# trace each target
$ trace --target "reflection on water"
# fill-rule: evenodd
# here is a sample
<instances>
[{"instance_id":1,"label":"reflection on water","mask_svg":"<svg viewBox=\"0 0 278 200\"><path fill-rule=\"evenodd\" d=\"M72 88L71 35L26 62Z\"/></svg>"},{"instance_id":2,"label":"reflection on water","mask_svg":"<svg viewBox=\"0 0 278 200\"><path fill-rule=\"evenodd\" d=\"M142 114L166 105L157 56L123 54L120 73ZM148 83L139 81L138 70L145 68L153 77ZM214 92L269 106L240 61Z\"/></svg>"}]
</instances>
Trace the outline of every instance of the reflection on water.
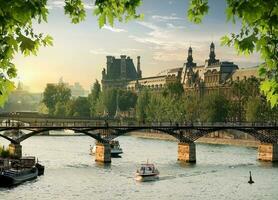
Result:
<instances>
[{"instance_id":1,"label":"reflection on water","mask_svg":"<svg viewBox=\"0 0 278 200\"><path fill-rule=\"evenodd\" d=\"M260 162L256 161L257 151L255 148L238 147L221 145L196 144L197 158L197 164L191 164L181 163L177 161L177 142L168 141L140 139L128 136L118 137L123 151L122 158L112 158L112 163L108 164L96 163L93 157L89 155L89 148L95 141L87 136L66 137L62 136L56 137L37 136L30 138L22 143L23 147L23 154L33 155L37 156L42 164L46 166L45 175L35 180L10 189L0 189L0 199L8 200L21 199L31 200L44 199L64 199L68 200L107 199L238 199L277 199L278 191L276 187L278 184L278 175L277 164ZM160 180L153 182L139 183L134 180L135 172L139 164L148 160L156 165L160 172ZM252 171L252 175L255 182L252 186L247 183L249 179L249 171ZM4 140L0 140L1 144L9 145Z\"/></svg>"}]
</instances>

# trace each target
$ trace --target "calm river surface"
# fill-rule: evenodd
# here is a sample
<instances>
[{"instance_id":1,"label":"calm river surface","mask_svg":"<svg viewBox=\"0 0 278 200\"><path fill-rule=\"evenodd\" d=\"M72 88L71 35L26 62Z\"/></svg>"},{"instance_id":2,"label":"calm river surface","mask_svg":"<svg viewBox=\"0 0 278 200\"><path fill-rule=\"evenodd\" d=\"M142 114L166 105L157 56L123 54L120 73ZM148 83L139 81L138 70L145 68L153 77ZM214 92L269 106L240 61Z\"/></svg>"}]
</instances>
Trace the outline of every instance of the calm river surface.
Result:
<instances>
[{"instance_id":1,"label":"calm river surface","mask_svg":"<svg viewBox=\"0 0 278 200\"><path fill-rule=\"evenodd\" d=\"M128 136L123 136L118 138L124 151L122 158L113 158L111 166L103 166L95 163L94 158L89 155L89 145L95 143L93 139L86 136L36 136L28 139L22 143L23 147L23 154L37 156L46 168L45 175L35 180L10 189L0 189L0 200L13 200L18 199L23 200L51 199L64 200L119 199L199 199L237 199L235 200L244 199L266 199L273 200L278 199L278 167L271 164L264 163L256 161L257 149L253 148L229 146L223 145L212 145L196 144L197 156L197 163L194 165L182 165L177 162L177 142L145 139ZM134 174L139 164L148 159L150 162L154 162L160 172L160 180L155 182L149 182L139 183L134 180ZM249 185L247 182L249 178L249 170L251 170L255 184ZM8 144L6 141L1 139L0 144Z\"/></svg>"}]
</instances>

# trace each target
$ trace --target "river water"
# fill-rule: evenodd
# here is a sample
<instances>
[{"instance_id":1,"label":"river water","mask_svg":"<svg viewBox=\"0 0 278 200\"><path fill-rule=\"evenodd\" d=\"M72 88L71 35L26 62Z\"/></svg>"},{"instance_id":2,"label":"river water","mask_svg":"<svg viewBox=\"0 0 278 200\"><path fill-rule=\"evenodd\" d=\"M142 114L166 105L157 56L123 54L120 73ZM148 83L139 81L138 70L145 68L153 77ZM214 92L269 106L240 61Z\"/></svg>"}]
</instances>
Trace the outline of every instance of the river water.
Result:
<instances>
[{"instance_id":1,"label":"river water","mask_svg":"<svg viewBox=\"0 0 278 200\"><path fill-rule=\"evenodd\" d=\"M0 200L35 200L40 199L89 200L94 199L98 200L131 199L207 199L245 199L265 199L273 200L278 199L278 166L268 163L260 162L256 160L257 152L257 148L238 147L236 146L196 144L197 158L197 164L193 164L183 165L177 162L177 143L172 141L167 141L148 139L143 139L130 136L123 136L118 138L123 149L124 153L122 158L113 158L111 165L105 166L95 163L94 158L89 155L89 146L95 142L92 138L85 136L36 136L28 139L22 143L23 147L23 154L37 156L46 168L45 175L37 179L9 189L0 189ZM148 160L154 163L160 172L160 180L153 182L146 182L143 183L134 181L134 174L140 163ZM252 186L247 183L249 177L249 171L252 171L253 178L255 182ZM1 139L0 144L9 144Z\"/></svg>"}]
</instances>

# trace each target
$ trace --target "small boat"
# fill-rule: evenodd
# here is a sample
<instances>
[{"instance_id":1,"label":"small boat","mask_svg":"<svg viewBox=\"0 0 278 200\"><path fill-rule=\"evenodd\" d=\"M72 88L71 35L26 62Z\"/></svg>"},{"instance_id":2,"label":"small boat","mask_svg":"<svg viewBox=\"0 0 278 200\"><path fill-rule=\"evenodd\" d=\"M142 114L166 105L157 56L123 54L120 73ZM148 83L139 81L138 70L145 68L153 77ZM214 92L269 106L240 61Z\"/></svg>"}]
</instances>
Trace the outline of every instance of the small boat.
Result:
<instances>
[{"instance_id":1,"label":"small boat","mask_svg":"<svg viewBox=\"0 0 278 200\"><path fill-rule=\"evenodd\" d=\"M111 157L119 157L119 155L123 153L123 151L121 147L120 146L119 141L115 140L111 140L113 141L110 141L111 151Z\"/></svg>"},{"instance_id":2,"label":"small boat","mask_svg":"<svg viewBox=\"0 0 278 200\"><path fill-rule=\"evenodd\" d=\"M33 156L29 156L25 157L21 157L20 159L2 159L2 164L0 168L0 187L9 187L17 185L29 180L36 179L38 175L39 176L44 174L44 166L35 161L35 157Z\"/></svg>"},{"instance_id":3,"label":"small boat","mask_svg":"<svg viewBox=\"0 0 278 200\"><path fill-rule=\"evenodd\" d=\"M94 155L96 152L96 145L93 146L93 148L90 144L90 155Z\"/></svg>"},{"instance_id":4,"label":"small boat","mask_svg":"<svg viewBox=\"0 0 278 200\"><path fill-rule=\"evenodd\" d=\"M144 164L141 164L140 169L137 169L137 171L135 175L135 180L144 182L147 181L151 181L158 180L159 178L159 173L158 169L153 165L155 164L149 164L148 162Z\"/></svg>"},{"instance_id":5,"label":"small boat","mask_svg":"<svg viewBox=\"0 0 278 200\"><path fill-rule=\"evenodd\" d=\"M38 170L38 176L44 175L44 171L45 167L39 163L37 162L35 165L35 166Z\"/></svg>"},{"instance_id":6,"label":"small boat","mask_svg":"<svg viewBox=\"0 0 278 200\"><path fill-rule=\"evenodd\" d=\"M119 157L119 155L123 153L123 151L121 147L120 146L119 141L115 140L111 140L113 141L110 141L111 153L111 157ZM90 154L93 155L95 154L96 150L96 145L92 146L94 147L90 146Z\"/></svg>"},{"instance_id":7,"label":"small boat","mask_svg":"<svg viewBox=\"0 0 278 200\"><path fill-rule=\"evenodd\" d=\"M0 174L0 187L9 187L17 185L22 183L26 181L36 179L38 175L38 170L36 167L34 167L30 168L17 170L15 169L10 169L2 171Z\"/></svg>"}]
</instances>

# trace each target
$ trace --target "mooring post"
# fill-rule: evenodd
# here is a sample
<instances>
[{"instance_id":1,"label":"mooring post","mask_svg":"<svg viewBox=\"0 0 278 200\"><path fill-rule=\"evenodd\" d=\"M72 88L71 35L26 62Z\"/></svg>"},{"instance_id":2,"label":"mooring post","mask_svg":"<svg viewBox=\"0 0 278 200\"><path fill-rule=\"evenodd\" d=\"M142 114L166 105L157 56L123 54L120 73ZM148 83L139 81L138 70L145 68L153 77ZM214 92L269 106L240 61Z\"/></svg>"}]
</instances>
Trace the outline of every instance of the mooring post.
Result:
<instances>
[{"instance_id":1,"label":"mooring post","mask_svg":"<svg viewBox=\"0 0 278 200\"><path fill-rule=\"evenodd\" d=\"M196 161L196 146L194 142L188 143L183 142L179 142L178 145L178 161L193 163L197 162Z\"/></svg>"},{"instance_id":2,"label":"mooring post","mask_svg":"<svg viewBox=\"0 0 278 200\"><path fill-rule=\"evenodd\" d=\"M261 143L258 147L258 160L265 161L269 161L273 162L278 161L278 144L266 143Z\"/></svg>"}]
</instances>

